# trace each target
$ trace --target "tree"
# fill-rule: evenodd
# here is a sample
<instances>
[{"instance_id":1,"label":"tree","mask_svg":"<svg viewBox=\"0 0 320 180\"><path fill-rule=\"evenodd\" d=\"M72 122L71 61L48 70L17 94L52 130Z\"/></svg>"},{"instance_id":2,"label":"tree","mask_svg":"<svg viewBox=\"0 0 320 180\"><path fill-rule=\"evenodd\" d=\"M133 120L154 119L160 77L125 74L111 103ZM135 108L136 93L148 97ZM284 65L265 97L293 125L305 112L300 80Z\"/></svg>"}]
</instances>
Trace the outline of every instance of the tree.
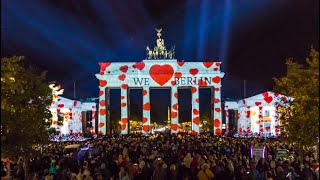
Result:
<instances>
[{"instance_id":1,"label":"tree","mask_svg":"<svg viewBox=\"0 0 320 180\"><path fill-rule=\"evenodd\" d=\"M32 146L36 144L44 143L48 142L51 114L48 108L52 101L51 90L48 83L45 80L46 72L38 73L36 69L31 67L25 67L24 61L24 57L19 56L15 56L7 58L6 57L1 59L1 154L11 157L29 155L29 153L33 152Z\"/></svg>"},{"instance_id":2,"label":"tree","mask_svg":"<svg viewBox=\"0 0 320 180\"><path fill-rule=\"evenodd\" d=\"M310 57L306 58L306 64L301 64L293 60L292 58L288 59L286 63L287 67L287 73L285 77L278 78L274 78L276 85L274 91L294 98L294 100L283 99L279 105L279 116L287 122L285 129L288 136L287 141L297 143L301 147L309 147L317 144L319 136L319 63L319 53L311 47Z\"/></svg>"}]
</instances>

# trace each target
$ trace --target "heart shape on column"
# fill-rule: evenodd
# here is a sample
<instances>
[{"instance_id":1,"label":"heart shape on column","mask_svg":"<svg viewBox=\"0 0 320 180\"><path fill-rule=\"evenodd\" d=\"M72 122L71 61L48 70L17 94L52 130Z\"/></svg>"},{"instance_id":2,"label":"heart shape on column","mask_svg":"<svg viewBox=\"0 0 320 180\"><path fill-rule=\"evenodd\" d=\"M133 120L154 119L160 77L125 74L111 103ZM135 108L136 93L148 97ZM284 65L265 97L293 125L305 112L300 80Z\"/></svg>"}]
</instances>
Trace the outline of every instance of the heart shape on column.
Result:
<instances>
[{"instance_id":1,"label":"heart shape on column","mask_svg":"<svg viewBox=\"0 0 320 180\"><path fill-rule=\"evenodd\" d=\"M174 71L171 65L166 64L164 65L154 65L150 68L149 73L152 79L157 83L162 86L168 82L172 77L174 73Z\"/></svg>"}]
</instances>

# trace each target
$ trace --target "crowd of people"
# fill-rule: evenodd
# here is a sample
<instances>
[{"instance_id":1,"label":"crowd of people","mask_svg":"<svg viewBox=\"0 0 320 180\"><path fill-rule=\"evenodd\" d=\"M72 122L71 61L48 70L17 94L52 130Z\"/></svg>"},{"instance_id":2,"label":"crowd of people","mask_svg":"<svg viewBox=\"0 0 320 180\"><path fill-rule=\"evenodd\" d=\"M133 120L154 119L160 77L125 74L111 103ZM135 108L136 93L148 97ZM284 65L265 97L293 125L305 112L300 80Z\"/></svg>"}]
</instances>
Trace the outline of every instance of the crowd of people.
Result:
<instances>
[{"instance_id":1,"label":"crowd of people","mask_svg":"<svg viewBox=\"0 0 320 180\"><path fill-rule=\"evenodd\" d=\"M52 142L49 146L42 148L42 153L29 159L28 170L29 177L26 177L23 169L23 158L19 157L11 160L11 174L14 179L27 179L38 180L42 179L46 180L53 179L62 180L66 179L79 180L90 180L94 179L101 180L174 180L221 180L245 179L256 180L281 180L285 179L300 180L319 180L319 164L316 155L315 149L309 149L303 152L297 150L294 144L288 144L276 139L229 137L224 137L207 134L203 134L196 136L185 134L158 134L150 136L137 135L120 135L106 136L102 138L93 138L89 140L78 142ZM79 143L81 147L88 147L95 150L85 156L79 157L78 153L65 153L64 149L67 145ZM265 150L266 156L258 159L252 155L250 146L265 146ZM276 150L280 148L289 150L289 156L286 158L278 158Z\"/></svg>"}]
</instances>

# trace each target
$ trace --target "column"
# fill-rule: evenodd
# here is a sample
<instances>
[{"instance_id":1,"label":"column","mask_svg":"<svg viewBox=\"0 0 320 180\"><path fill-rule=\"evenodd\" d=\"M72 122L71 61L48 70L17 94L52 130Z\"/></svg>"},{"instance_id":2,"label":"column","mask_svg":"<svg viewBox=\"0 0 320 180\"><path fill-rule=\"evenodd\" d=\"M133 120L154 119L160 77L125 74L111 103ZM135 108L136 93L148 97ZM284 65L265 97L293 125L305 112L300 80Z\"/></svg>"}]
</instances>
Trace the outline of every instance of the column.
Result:
<instances>
[{"instance_id":1,"label":"column","mask_svg":"<svg viewBox=\"0 0 320 180\"><path fill-rule=\"evenodd\" d=\"M192 97L192 134L198 135L200 132L200 126L199 128L200 121L199 104L199 90L198 86L193 86L191 87Z\"/></svg>"},{"instance_id":2,"label":"column","mask_svg":"<svg viewBox=\"0 0 320 180\"><path fill-rule=\"evenodd\" d=\"M227 104L225 107L225 112L226 124L225 129L226 127L226 132L229 132L229 110Z\"/></svg>"},{"instance_id":3,"label":"column","mask_svg":"<svg viewBox=\"0 0 320 180\"><path fill-rule=\"evenodd\" d=\"M221 86L220 84L217 86L215 86L214 101L214 123L213 121L214 127L214 134L217 135L221 135L222 133L222 120L221 103Z\"/></svg>"},{"instance_id":4,"label":"column","mask_svg":"<svg viewBox=\"0 0 320 180\"><path fill-rule=\"evenodd\" d=\"M111 111L110 106L110 88L106 88L106 92L105 90L106 94L106 134L109 134L107 135L111 134L111 121L110 116L111 112L109 111Z\"/></svg>"},{"instance_id":5,"label":"column","mask_svg":"<svg viewBox=\"0 0 320 180\"><path fill-rule=\"evenodd\" d=\"M149 87L143 87L143 125L142 132L145 134L150 132L150 124L151 120L150 115L150 91Z\"/></svg>"},{"instance_id":6,"label":"column","mask_svg":"<svg viewBox=\"0 0 320 180\"><path fill-rule=\"evenodd\" d=\"M57 108L52 108L50 109L52 116L51 122L52 121L51 127L57 128L58 126L58 112Z\"/></svg>"},{"instance_id":7,"label":"column","mask_svg":"<svg viewBox=\"0 0 320 180\"><path fill-rule=\"evenodd\" d=\"M179 116L178 105L178 90L177 86L173 86L172 88L171 86L171 133L178 133Z\"/></svg>"},{"instance_id":8,"label":"column","mask_svg":"<svg viewBox=\"0 0 320 180\"><path fill-rule=\"evenodd\" d=\"M263 123L264 125L263 120L263 108L261 104L258 106L259 110L259 134L261 134L265 131L264 130Z\"/></svg>"},{"instance_id":9,"label":"column","mask_svg":"<svg viewBox=\"0 0 320 180\"><path fill-rule=\"evenodd\" d=\"M274 125L274 131L275 135L278 135L276 136L280 135L280 122L279 115L279 111L278 107L279 109L278 104L275 108L275 118L274 122L275 120Z\"/></svg>"},{"instance_id":10,"label":"column","mask_svg":"<svg viewBox=\"0 0 320 180\"><path fill-rule=\"evenodd\" d=\"M245 127L246 133L249 133L251 130L251 126L250 113L251 113L250 110L250 106L246 106L246 120Z\"/></svg>"},{"instance_id":11,"label":"column","mask_svg":"<svg viewBox=\"0 0 320 180\"><path fill-rule=\"evenodd\" d=\"M98 128L98 134L101 135L105 135L106 133L106 113L107 115L106 104L106 88L101 88L100 86L99 97L99 111Z\"/></svg>"},{"instance_id":12,"label":"column","mask_svg":"<svg viewBox=\"0 0 320 180\"><path fill-rule=\"evenodd\" d=\"M92 125L91 130L91 134L95 134L95 126L96 114L95 116L96 112L95 114L96 110L96 106L95 105L93 109L92 107L92 118L91 123Z\"/></svg>"},{"instance_id":13,"label":"column","mask_svg":"<svg viewBox=\"0 0 320 180\"><path fill-rule=\"evenodd\" d=\"M125 89L121 88L121 134L128 134L129 130L128 123L129 123L128 116L128 99L127 95L128 93L127 89Z\"/></svg>"}]
</instances>

